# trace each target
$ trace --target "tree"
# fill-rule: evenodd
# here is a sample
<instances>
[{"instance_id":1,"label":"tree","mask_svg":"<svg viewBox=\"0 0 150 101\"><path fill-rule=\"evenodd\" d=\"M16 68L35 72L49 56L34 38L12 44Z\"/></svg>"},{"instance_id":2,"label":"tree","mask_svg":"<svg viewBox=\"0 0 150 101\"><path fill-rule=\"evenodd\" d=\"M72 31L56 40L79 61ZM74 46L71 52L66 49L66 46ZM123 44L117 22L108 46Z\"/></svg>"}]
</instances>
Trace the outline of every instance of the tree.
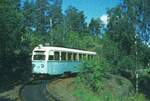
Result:
<instances>
[{"instance_id":1,"label":"tree","mask_svg":"<svg viewBox=\"0 0 150 101\"><path fill-rule=\"evenodd\" d=\"M23 15L24 19L23 23L26 30L30 32L34 31L33 30L34 27L35 29L35 20L36 22L35 17L35 7L34 3L29 1L30 0L26 0L23 7Z\"/></svg>"},{"instance_id":2,"label":"tree","mask_svg":"<svg viewBox=\"0 0 150 101\"><path fill-rule=\"evenodd\" d=\"M1 29L0 30L1 37L0 38L1 42L0 43L1 49L0 47L1 51L1 53L0 51L2 57L5 57L10 54L15 53L15 49L16 50L20 48L18 46L20 45L21 35L22 25L21 20L22 16L19 10L18 9L18 2L20 1L16 0L12 3L12 2L8 0L5 0L1 2L0 11L1 11L0 18L1 23L0 26Z\"/></svg>"},{"instance_id":3,"label":"tree","mask_svg":"<svg viewBox=\"0 0 150 101\"><path fill-rule=\"evenodd\" d=\"M70 6L69 6L67 10L65 11L66 21L67 27L69 31L74 31L79 33L84 32L87 26L85 22L85 17L83 11L77 11L79 10L74 7ZM81 34L80 36L82 36Z\"/></svg>"},{"instance_id":4,"label":"tree","mask_svg":"<svg viewBox=\"0 0 150 101\"><path fill-rule=\"evenodd\" d=\"M136 26L136 31L143 42L147 43L150 39L150 33L149 35L150 29L150 13L149 15L150 11L149 12L150 6L149 8L150 1L148 0L140 0L136 1L138 0L133 0L131 1L125 0L124 5L126 5L126 8L130 9L128 11L129 14L134 14L129 16L132 16L132 20L133 20Z\"/></svg>"},{"instance_id":5,"label":"tree","mask_svg":"<svg viewBox=\"0 0 150 101\"><path fill-rule=\"evenodd\" d=\"M48 18L52 20L52 27L53 29L57 29L62 26L64 18L63 20L62 8L61 10L62 0L50 0L54 3L51 4L51 10L49 10L49 17L51 18Z\"/></svg>"},{"instance_id":6,"label":"tree","mask_svg":"<svg viewBox=\"0 0 150 101\"><path fill-rule=\"evenodd\" d=\"M110 39L113 40L113 41L118 43L118 47L121 51L122 49L123 54L134 54L130 52L132 51L131 48L132 47L134 47L134 42L135 40L134 35L135 37L135 33L134 30L135 32L134 24L133 26L132 22L129 22L130 18L127 14L122 15L121 7L120 6L115 8L114 8L110 14L109 12L110 16L110 20L108 26L108 33L110 33Z\"/></svg>"},{"instance_id":7,"label":"tree","mask_svg":"<svg viewBox=\"0 0 150 101\"><path fill-rule=\"evenodd\" d=\"M56 30L57 30L61 27L63 26L63 16L61 8L62 7L55 4L53 6L52 4L52 9L50 13L50 18L48 19L52 19L52 28Z\"/></svg>"},{"instance_id":8,"label":"tree","mask_svg":"<svg viewBox=\"0 0 150 101\"><path fill-rule=\"evenodd\" d=\"M90 23L89 24L89 29L91 34L94 35L99 35L100 33L100 29L102 26L100 25L102 25L100 21L100 20L92 18Z\"/></svg>"},{"instance_id":9,"label":"tree","mask_svg":"<svg viewBox=\"0 0 150 101\"><path fill-rule=\"evenodd\" d=\"M64 23L64 15L62 14L61 3L62 5L62 0L52 0L53 2L53 4L51 6L51 10L49 12L49 17L48 19L50 20L51 26L50 24L51 29L49 31L49 36L50 34L49 40L50 38L49 43L50 41L51 45L62 46L64 45L65 35L66 33L64 32L65 28Z\"/></svg>"},{"instance_id":10,"label":"tree","mask_svg":"<svg viewBox=\"0 0 150 101\"><path fill-rule=\"evenodd\" d=\"M19 68L19 67L15 65L18 64L17 57L20 55L21 51L21 37L24 30L23 31L22 18L22 13L20 12L19 5L19 0L9 1L11 0L2 0L4 1L0 1L0 23L0 57L0 67L2 71L0 73L4 73L2 75L2 77L9 74L10 75Z\"/></svg>"},{"instance_id":11,"label":"tree","mask_svg":"<svg viewBox=\"0 0 150 101\"><path fill-rule=\"evenodd\" d=\"M148 50L149 50L147 46L146 48L144 41L147 41L142 39L141 34L144 35L148 34L144 32L148 32L148 28L143 26L147 26L147 22L143 19L147 19L148 17L145 11L149 10L148 6L146 9L144 6L141 5L150 2L146 0L136 0L128 1L130 0L125 0L122 4L108 11L109 17L108 30L107 28L109 35L109 39L114 42L119 50L119 57L117 60L118 64L117 62L116 67L117 67L122 70L124 70L128 69L126 70L133 73L130 74L134 75L135 70L138 69L142 68L146 68L146 63L147 65L149 60L148 61L147 59L150 54L145 51ZM146 56L144 55L145 53L146 55ZM147 60L147 63L146 62Z\"/></svg>"},{"instance_id":12,"label":"tree","mask_svg":"<svg viewBox=\"0 0 150 101\"><path fill-rule=\"evenodd\" d=\"M50 23L48 17L48 12L50 9L50 5L49 0L43 0L45 1L41 0L36 0L35 5L35 17L36 21L35 26L36 32L40 34L46 34L48 31L48 27Z\"/></svg>"}]
</instances>

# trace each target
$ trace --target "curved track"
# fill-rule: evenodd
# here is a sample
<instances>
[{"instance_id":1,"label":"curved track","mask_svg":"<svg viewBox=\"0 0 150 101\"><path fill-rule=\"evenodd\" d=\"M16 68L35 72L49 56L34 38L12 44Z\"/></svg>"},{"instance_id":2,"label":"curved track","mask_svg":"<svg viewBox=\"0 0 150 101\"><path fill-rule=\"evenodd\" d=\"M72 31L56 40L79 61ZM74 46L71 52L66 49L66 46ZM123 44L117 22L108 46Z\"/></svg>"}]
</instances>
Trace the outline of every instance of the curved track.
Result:
<instances>
[{"instance_id":1,"label":"curved track","mask_svg":"<svg viewBox=\"0 0 150 101\"><path fill-rule=\"evenodd\" d=\"M29 83L26 85L24 87L21 92L21 97L22 101L49 101L48 97L46 95L46 88L45 90L46 81L33 81L33 83Z\"/></svg>"},{"instance_id":2,"label":"curved track","mask_svg":"<svg viewBox=\"0 0 150 101\"><path fill-rule=\"evenodd\" d=\"M64 78L67 78L65 77L60 77L62 78L58 77L53 77L55 78L51 78L48 80L40 80L30 81L26 83L21 87L19 95L21 100L22 101L62 101L59 99L61 99L60 97L56 95L51 93L52 92L48 90L48 83L55 81L57 82L56 84L62 81L63 81Z\"/></svg>"},{"instance_id":3,"label":"curved track","mask_svg":"<svg viewBox=\"0 0 150 101\"><path fill-rule=\"evenodd\" d=\"M54 79L46 80L42 80L30 81L26 83L21 87L19 96L20 96L21 101L60 101L59 98L58 98L55 96L54 98L53 94L50 93L47 88L48 83L54 81L54 80L58 80L58 78L52 78Z\"/></svg>"}]
</instances>

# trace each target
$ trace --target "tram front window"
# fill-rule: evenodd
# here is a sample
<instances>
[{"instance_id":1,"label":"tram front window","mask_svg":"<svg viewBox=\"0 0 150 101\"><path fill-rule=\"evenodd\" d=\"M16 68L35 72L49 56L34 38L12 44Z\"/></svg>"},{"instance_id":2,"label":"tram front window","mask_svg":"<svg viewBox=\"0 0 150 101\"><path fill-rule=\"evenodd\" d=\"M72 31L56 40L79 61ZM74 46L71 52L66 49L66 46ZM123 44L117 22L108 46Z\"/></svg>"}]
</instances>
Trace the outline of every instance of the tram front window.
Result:
<instances>
[{"instance_id":1,"label":"tram front window","mask_svg":"<svg viewBox=\"0 0 150 101\"><path fill-rule=\"evenodd\" d=\"M45 55L34 55L34 58L32 59L37 60L45 60Z\"/></svg>"}]
</instances>

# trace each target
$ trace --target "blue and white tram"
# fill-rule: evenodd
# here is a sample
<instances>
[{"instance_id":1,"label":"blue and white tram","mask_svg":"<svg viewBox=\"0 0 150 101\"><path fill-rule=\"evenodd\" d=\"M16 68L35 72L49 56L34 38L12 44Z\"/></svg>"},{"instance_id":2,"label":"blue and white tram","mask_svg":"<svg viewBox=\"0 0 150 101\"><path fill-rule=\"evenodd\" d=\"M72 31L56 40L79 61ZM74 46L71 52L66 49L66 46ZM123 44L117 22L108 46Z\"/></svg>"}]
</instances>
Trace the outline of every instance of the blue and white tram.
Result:
<instances>
[{"instance_id":1,"label":"blue and white tram","mask_svg":"<svg viewBox=\"0 0 150 101\"><path fill-rule=\"evenodd\" d=\"M32 52L32 73L35 74L57 75L67 73L75 73L79 72L79 65L81 61L80 60L84 58L92 58L95 54L96 56L96 52L85 51L81 50L66 48L61 47L57 47L45 46L39 45L39 46L34 48Z\"/></svg>"}]
</instances>

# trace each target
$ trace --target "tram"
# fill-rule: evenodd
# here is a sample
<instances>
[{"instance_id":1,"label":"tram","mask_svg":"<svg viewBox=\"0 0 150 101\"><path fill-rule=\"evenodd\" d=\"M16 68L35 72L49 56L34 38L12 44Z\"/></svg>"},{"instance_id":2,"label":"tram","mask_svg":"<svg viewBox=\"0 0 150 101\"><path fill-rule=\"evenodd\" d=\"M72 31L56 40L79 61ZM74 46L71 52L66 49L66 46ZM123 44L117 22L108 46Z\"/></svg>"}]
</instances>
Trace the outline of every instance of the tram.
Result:
<instances>
[{"instance_id":1,"label":"tram","mask_svg":"<svg viewBox=\"0 0 150 101\"><path fill-rule=\"evenodd\" d=\"M68 73L78 73L80 71L79 64L80 64L82 59L85 58L89 59L94 57L96 54L96 52L87 51L75 49L60 47L46 46L40 45L36 47L35 47L32 52L32 73L36 75L40 74L51 75L56 75Z\"/></svg>"}]
</instances>

